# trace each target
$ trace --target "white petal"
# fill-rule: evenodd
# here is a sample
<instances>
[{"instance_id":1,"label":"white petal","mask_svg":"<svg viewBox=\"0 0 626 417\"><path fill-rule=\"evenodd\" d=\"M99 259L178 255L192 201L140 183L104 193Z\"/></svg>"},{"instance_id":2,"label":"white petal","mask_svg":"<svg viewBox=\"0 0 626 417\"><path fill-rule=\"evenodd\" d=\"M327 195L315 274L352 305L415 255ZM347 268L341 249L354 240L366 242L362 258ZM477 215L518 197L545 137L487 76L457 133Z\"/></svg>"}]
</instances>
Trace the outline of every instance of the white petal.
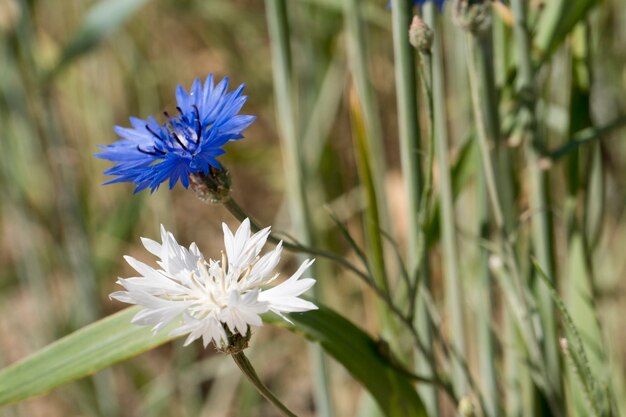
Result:
<instances>
[{"instance_id":1,"label":"white petal","mask_svg":"<svg viewBox=\"0 0 626 417\"><path fill-rule=\"evenodd\" d=\"M246 284L250 287L254 285L262 285L269 282L270 278L272 278L272 273L278 264L282 251L282 241L271 251L262 256L254 265L248 277Z\"/></svg>"},{"instance_id":2,"label":"white petal","mask_svg":"<svg viewBox=\"0 0 626 417\"><path fill-rule=\"evenodd\" d=\"M159 243L153 240L148 238L142 237L141 240L144 246L149 252L158 257L162 256L161 255L162 245Z\"/></svg>"},{"instance_id":3,"label":"white petal","mask_svg":"<svg viewBox=\"0 0 626 417\"><path fill-rule=\"evenodd\" d=\"M262 321L259 315L267 310L267 303L258 301L258 291L251 291L242 296L239 292L234 290L230 292L227 307L223 309L220 315L220 320L226 324L232 333L237 332L242 335L246 335L248 329L248 325L257 326L262 326Z\"/></svg>"},{"instance_id":4,"label":"white petal","mask_svg":"<svg viewBox=\"0 0 626 417\"><path fill-rule=\"evenodd\" d=\"M299 312L317 309L314 304L297 297L309 289L315 284L315 280L311 278L306 278L300 279L303 273L313 262L313 260L306 260L300 267L289 279L274 287L261 292L258 297L258 300L267 302L270 310L276 312Z\"/></svg>"},{"instance_id":5,"label":"white petal","mask_svg":"<svg viewBox=\"0 0 626 417\"><path fill-rule=\"evenodd\" d=\"M250 233L250 223L249 219L245 219L238 228L234 236L228 227L224 223L223 226L225 247L229 265L228 272L238 275L240 270L247 268L259 254L265 244L270 232L270 227L265 228L252 235Z\"/></svg>"},{"instance_id":6,"label":"white petal","mask_svg":"<svg viewBox=\"0 0 626 417\"><path fill-rule=\"evenodd\" d=\"M215 341L216 345L221 346L227 342L227 337L222 325L217 319L211 316L201 320L196 319L186 314L185 313L184 319L185 323L181 326L173 330L169 335L176 336L183 335L189 333L189 334L184 343L185 347L197 339L202 338L205 349L211 341Z\"/></svg>"}]
</instances>

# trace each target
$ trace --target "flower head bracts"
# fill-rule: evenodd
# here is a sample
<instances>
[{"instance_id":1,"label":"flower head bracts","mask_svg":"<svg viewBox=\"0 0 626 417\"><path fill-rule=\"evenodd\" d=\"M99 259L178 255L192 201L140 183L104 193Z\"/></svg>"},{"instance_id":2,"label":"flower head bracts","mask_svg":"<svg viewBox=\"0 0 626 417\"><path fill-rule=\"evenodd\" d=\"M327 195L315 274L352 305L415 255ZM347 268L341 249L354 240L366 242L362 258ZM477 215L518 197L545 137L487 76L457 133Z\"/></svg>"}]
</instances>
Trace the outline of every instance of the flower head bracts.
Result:
<instances>
[{"instance_id":1,"label":"flower head bracts","mask_svg":"<svg viewBox=\"0 0 626 417\"><path fill-rule=\"evenodd\" d=\"M168 181L170 189L179 181L187 188L189 184L189 175L195 173L208 174L210 167L221 169L220 165L216 158L226 152L221 148L227 142L243 138L241 132L253 122L256 117L238 114L247 98L241 93L245 85L240 85L235 91L227 92L229 78L225 78L215 86L211 73L204 83L196 78L189 93L179 85L176 91L177 115L173 117L165 111L168 122L161 124L152 116L145 120L130 117L131 128L127 128L116 126L114 130L121 139L110 145L100 147L105 151L95 156L117 163L104 173L118 177L105 183L130 182L136 184L135 193L149 187L154 192L163 182Z\"/></svg>"},{"instance_id":2,"label":"flower head bracts","mask_svg":"<svg viewBox=\"0 0 626 417\"><path fill-rule=\"evenodd\" d=\"M161 227L161 243L145 238L141 239L147 250L159 258L159 269L155 269L129 256L124 258L142 276L117 280L126 290L112 293L111 297L126 303L142 305L143 309L133 319L134 324L152 326L155 332L177 320L181 324L172 331L172 335L188 335L184 345L202 337L205 347L213 341L218 349L228 345L228 332L246 337L250 326L262 326L260 314L271 311L285 318L281 313L290 312L300 312L316 309L316 305L298 297L314 285L315 279L301 277L314 260L306 260L293 275L282 283L268 289L262 288L279 277L274 271L280 259L282 243L264 255L259 255L269 235L269 227L251 235L250 222L246 219L234 234L223 224L225 250L220 261L206 260L193 243L188 249L178 244L173 235Z\"/></svg>"}]
</instances>

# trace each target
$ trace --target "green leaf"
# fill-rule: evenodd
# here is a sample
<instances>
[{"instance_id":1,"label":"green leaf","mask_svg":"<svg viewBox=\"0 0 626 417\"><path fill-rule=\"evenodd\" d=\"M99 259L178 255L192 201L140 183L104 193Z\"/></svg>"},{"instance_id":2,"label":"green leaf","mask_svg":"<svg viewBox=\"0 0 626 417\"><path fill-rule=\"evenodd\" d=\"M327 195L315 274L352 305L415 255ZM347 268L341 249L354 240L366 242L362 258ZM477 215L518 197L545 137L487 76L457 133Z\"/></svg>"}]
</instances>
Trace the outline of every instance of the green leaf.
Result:
<instances>
[{"instance_id":1,"label":"green leaf","mask_svg":"<svg viewBox=\"0 0 626 417\"><path fill-rule=\"evenodd\" d=\"M131 307L85 327L55 342L22 360L0 371L0 406L42 394L69 382L82 378L172 340L169 327L153 335L150 329L130 324L132 317L139 311L139 307ZM296 326L290 326L274 315L267 314L266 321L283 326L321 344L324 350L339 362L370 392L386 415L392 417L425 417L426 413L411 381L394 368L393 361L384 344L378 343L352 323L328 308L321 307L316 311L288 315Z\"/></svg>"},{"instance_id":2,"label":"green leaf","mask_svg":"<svg viewBox=\"0 0 626 417\"><path fill-rule=\"evenodd\" d=\"M143 5L149 0L103 0L90 8L80 26L62 52L60 60L52 72L55 73L76 58L88 52L100 44L100 42L112 33Z\"/></svg>"},{"instance_id":3,"label":"green leaf","mask_svg":"<svg viewBox=\"0 0 626 417\"><path fill-rule=\"evenodd\" d=\"M0 406L42 394L69 382L82 378L117 363L163 344L173 339L169 334L170 329L165 329L154 336L149 328L137 326L130 323L133 316L139 311L139 307L131 307L87 326L53 343L18 362L0 371Z\"/></svg>"},{"instance_id":4,"label":"green leaf","mask_svg":"<svg viewBox=\"0 0 626 417\"><path fill-rule=\"evenodd\" d=\"M537 47L540 55L540 62L545 62L550 56L562 43L578 23L584 19L589 11L599 1L595 0L553 0L546 3L546 8L543 12L539 21L535 38Z\"/></svg>"},{"instance_id":5,"label":"green leaf","mask_svg":"<svg viewBox=\"0 0 626 417\"><path fill-rule=\"evenodd\" d=\"M385 415L391 417L426 417L427 413L411 381L394 368L394 361L389 354L385 344L376 342L369 335L339 314L330 309L320 305L318 310L302 313L295 313L289 314L289 319L294 322L294 326L286 326L291 330L319 343L327 353L344 366L356 380L360 382L371 394L378 404ZM274 317L267 317L268 321L285 326L282 321Z\"/></svg>"}]
</instances>

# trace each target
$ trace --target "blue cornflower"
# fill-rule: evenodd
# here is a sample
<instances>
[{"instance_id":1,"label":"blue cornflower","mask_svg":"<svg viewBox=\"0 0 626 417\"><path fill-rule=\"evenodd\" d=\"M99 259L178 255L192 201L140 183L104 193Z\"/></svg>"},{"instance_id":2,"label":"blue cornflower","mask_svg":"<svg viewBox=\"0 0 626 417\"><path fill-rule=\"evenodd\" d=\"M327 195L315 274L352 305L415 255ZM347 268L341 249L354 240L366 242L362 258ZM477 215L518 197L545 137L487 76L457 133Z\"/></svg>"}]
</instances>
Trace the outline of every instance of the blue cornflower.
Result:
<instances>
[{"instance_id":1,"label":"blue cornflower","mask_svg":"<svg viewBox=\"0 0 626 417\"><path fill-rule=\"evenodd\" d=\"M437 7L441 12L443 10L443 6L446 0L412 0L412 5L415 6L419 6L420 8L428 1L432 1ZM391 0L389 0L387 4L387 8L391 10Z\"/></svg>"},{"instance_id":2,"label":"blue cornflower","mask_svg":"<svg viewBox=\"0 0 626 417\"><path fill-rule=\"evenodd\" d=\"M169 180L170 190L179 180L186 189L189 185L189 175L197 173L209 174L210 168L222 169L216 158L226 152L221 147L228 142L243 138L241 132L255 120L254 116L238 114L247 98L242 93L244 85L240 85L235 91L227 92L228 81L226 77L215 86L211 73L203 84L199 79L195 80L188 94L179 84L176 91L178 116L172 117L166 112L167 122L162 124L151 116L146 120L130 117L131 128L116 126L114 130L122 139L108 146L99 146L105 151L94 156L115 162L114 166L105 171L106 175L118 176L104 183L131 182L136 185L135 193L149 187L153 193L162 183Z\"/></svg>"},{"instance_id":3,"label":"blue cornflower","mask_svg":"<svg viewBox=\"0 0 626 417\"><path fill-rule=\"evenodd\" d=\"M429 0L431 1L436 5L439 10L443 10L443 6L446 0ZM416 5L422 7L428 0L413 0L413 4L414 6Z\"/></svg>"}]
</instances>

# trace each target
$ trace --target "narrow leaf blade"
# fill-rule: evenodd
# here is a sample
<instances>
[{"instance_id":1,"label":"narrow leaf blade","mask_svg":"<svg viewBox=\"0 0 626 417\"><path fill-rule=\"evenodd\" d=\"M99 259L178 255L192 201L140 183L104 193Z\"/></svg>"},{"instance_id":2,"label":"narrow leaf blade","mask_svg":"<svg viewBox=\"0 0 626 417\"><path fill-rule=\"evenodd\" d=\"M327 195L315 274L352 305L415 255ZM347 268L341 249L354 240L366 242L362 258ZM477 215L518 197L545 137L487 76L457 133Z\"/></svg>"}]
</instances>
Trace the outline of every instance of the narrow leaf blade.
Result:
<instances>
[{"instance_id":1,"label":"narrow leaf blade","mask_svg":"<svg viewBox=\"0 0 626 417\"><path fill-rule=\"evenodd\" d=\"M55 342L14 364L0 370L0 406L42 394L62 385L89 375L117 363L163 344L173 339L169 334L169 328L153 335L150 329L131 324L132 317L139 311L139 307L131 307L89 325Z\"/></svg>"},{"instance_id":2,"label":"narrow leaf blade","mask_svg":"<svg viewBox=\"0 0 626 417\"><path fill-rule=\"evenodd\" d=\"M371 394L378 404L385 415L392 417L423 417L427 416L424 406L411 381L394 368L393 361L385 352L385 345L377 342L366 333L342 316L328 308L321 306L319 310L289 314L289 318L295 324L288 329L319 343L327 353L344 366ZM276 324L283 325L276 318L265 317Z\"/></svg>"},{"instance_id":3,"label":"narrow leaf blade","mask_svg":"<svg viewBox=\"0 0 626 417\"><path fill-rule=\"evenodd\" d=\"M562 43L576 25L584 19L593 6L597 4L598 0L556 0L547 3L546 9L543 13L539 22L535 38L537 48L540 53L540 58L541 62L545 62Z\"/></svg>"}]
</instances>

